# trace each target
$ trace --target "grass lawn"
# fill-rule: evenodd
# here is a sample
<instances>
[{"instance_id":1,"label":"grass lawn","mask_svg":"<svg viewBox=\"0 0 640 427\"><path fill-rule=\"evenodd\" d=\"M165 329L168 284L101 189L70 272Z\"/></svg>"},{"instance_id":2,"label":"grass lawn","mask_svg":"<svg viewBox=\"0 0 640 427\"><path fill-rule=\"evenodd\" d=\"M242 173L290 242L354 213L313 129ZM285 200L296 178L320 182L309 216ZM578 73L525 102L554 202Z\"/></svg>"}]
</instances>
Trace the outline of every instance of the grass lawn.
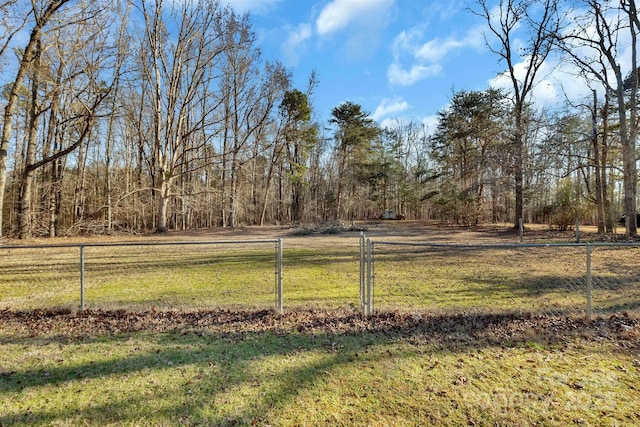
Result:
<instances>
[{"instance_id":1,"label":"grass lawn","mask_svg":"<svg viewBox=\"0 0 640 427\"><path fill-rule=\"evenodd\" d=\"M362 425L386 426L425 425L636 425L640 424L640 320L621 316L588 324L582 320L536 316L434 316L385 313L366 319L348 311L302 311L279 315L269 311L247 312L163 312L85 311L20 312L4 310L0 325L0 425L138 425L142 426L203 425L343 426Z\"/></svg>"},{"instance_id":2,"label":"grass lawn","mask_svg":"<svg viewBox=\"0 0 640 427\"><path fill-rule=\"evenodd\" d=\"M586 247L536 247L519 249L515 247L483 248L439 247L435 248L387 247L380 245L375 261L375 282L374 291L376 307L441 310L452 312L481 311L487 313L510 311L533 311L558 314L567 313L585 315L587 298L586 275ZM592 299L594 310L610 314L626 304L631 309L640 309L640 275L635 265L638 247L620 249L598 248L592 259Z\"/></svg>"},{"instance_id":3,"label":"grass lawn","mask_svg":"<svg viewBox=\"0 0 640 427\"><path fill-rule=\"evenodd\" d=\"M457 313L480 312L486 313L534 311L551 314L587 315L586 247L519 247L512 242L513 235L502 232L470 232L398 222L367 232L375 242L373 269L373 301L376 309ZM183 241L178 245L144 246L87 246L84 251L85 267L85 304L86 308L143 310L151 308L192 310L217 308L262 309L275 307L275 243L228 245L200 244L193 238L193 244ZM274 236L284 238L283 288L285 309L331 309L359 307L359 232L338 235ZM0 269L4 272L0 284L0 306L14 309L62 307L76 309L80 302L79 247L0 249ZM640 312L640 272L636 267L640 246L602 247L591 250L592 306L596 314L607 315L624 311ZM511 246L493 247L444 247L385 245L385 239L397 242L452 243L506 243ZM545 233L537 233L534 243L544 245ZM549 243L557 242L557 235L546 235ZM167 236L154 243L167 243L174 236ZM98 238L81 243L95 243Z\"/></svg>"},{"instance_id":4,"label":"grass lawn","mask_svg":"<svg viewBox=\"0 0 640 427\"><path fill-rule=\"evenodd\" d=\"M354 426L481 425L493 426L640 425L640 280L635 262L638 248L593 250L594 322L584 320L583 255L549 249L533 251L496 249L476 251L380 248L375 257L374 302L379 311L366 320L359 314L358 234L285 238L284 269L284 314L273 313L275 269L273 247L157 247L86 248L86 311L79 312L78 248L49 250L14 249L0 254L0 425L255 426ZM431 229L412 229L412 224L397 222L398 236L376 228L369 233L374 239L468 242L470 233L442 229L439 235L424 235ZM476 240L504 236L475 233Z\"/></svg>"},{"instance_id":5,"label":"grass lawn","mask_svg":"<svg viewBox=\"0 0 640 427\"><path fill-rule=\"evenodd\" d=\"M275 308L276 275L275 252L269 243L260 247L244 246L175 245L159 246L85 247L85 304L86 308L144 310L154 306L163 309L200 309L217 307L251 309ZM0 269L4 272L0 283L0 308L29 309L60 307L74 309L80 306L79 248L19 249L0 250ZM346 241L347 245L325 248L287 247L284 252L284 296L286 308L339 308L359 305L358 237Z\"/></svg>"}]
</instances>

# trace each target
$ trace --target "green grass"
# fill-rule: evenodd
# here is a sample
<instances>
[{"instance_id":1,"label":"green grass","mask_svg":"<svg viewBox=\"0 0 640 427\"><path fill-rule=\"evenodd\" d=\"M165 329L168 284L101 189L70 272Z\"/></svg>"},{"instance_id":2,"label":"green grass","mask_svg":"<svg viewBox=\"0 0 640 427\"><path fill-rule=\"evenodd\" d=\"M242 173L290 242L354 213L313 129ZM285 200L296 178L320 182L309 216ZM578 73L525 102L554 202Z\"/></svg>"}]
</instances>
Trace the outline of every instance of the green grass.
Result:
<instances>
[{"instance_id":1,"label":"green grass","mask_svg":"<svg viewBox=\"0 0 640 427\"><path fill-rule=\"evenodd\" d=\"M232 325L178 325L175 329L130 331L119 333L89 332L76 315L46 316L33 320L39 326L13 321L0 324L0 425L120 425L153 426L194 425L354 426L475 425L635 425L639 424L640 366L637 335L628 339L616 335L617 324L599 327L580 323L561 326L553 332L535 330L535 320L485 318L486 325L476 325L474 320L454 317L413 322L404 318L361 320L347 313L294 313L283 316L259 314L261 324L239 322ZM629 323L638 334L638 321ZM323 323L328 315L338 319ZM311 328L308 323L319 322L320 326ZM609 338L597 337L606 332Z\"/></svg>"},{"instance_id":2,"label":"green grass","mask_svg":"<svg viewBox=\"0 0 640 427\"><path fill-rule=\"evenodd\" d=\"M359 302L359 261L357 247L334 247L318 249L303 249L291 248L285 250L284 267L285 272L283 288L285 299L285 306L301 307L337 308L350 306L355 307Z\"/></svg>"},{"instance_id":3,"label":"green grass","mask_svg":"<svg viewBox=\"0 0 640 427\"><path fill-rule=\"evenodd\" d=\"M377 309L392 310L487 313L533 311L584 316L586 312L586 248L487 248L483 249L392 247L377 243L374 261L374 304ZM197 246L85 247L85 306L90 308L127 309L145 310L154 306L163 309L191 309L220 307L254 309L275 307L275 253L271 243L259 247L241 246ZM358 238L346 238L325 246L301 247L285 244L283 288L285 309L359 307L359 277ZM46 249L16 249L0 254L0 266L3 276L0 286L0 307L21 308L78 307L80 299L79 248ZM592 259L593 286L592 299L594 312L605 315L622 311L640 311L640 278L635 263L639 249L634 247L620 248L594 248Z\"/></svg>"},{"instance_id":4,"label":"green grass","mask_svg":"<svg viewBox=\"0 0 640 427\"><path fill-rule=\"evenodd\" d=\"M593 323L553 315L579 312L586 303L580 287L585 262L578 250L488 250L478 251L380 250L375 257L375 304L384 311L368 320L359 317L357 238L324 247L284 246L284 315L253 310L274 307L275 266L273 248L150 247L86 248L86 313L73 313L79 302L78 249L68 248L48 251L18 250L0 253L0 425L90 425L163 426L186 425L296 426L535 425L640 425L640 325L636 313L640 299L635 249L593 250L594 302L607 317ZM179 320L203 308L244 309L229 321L212 321L206 316ZM72 312L35 312L28 309L71 307ZM503 313L534 312L534 316L504 317ZM624 311L631 317L608 318ZM393 315L387 311L399 309L406 313Z\"/></svg>"},{"instance_id":5,"label":"green grass","mask_svg":"<svg viewBox=\"0 0 640 427\"><path fill-rule=\"evenodd\" d=\"M165 309L186 309L219 307L242 308L275 308L275 252L271 245L264 245L260 248L192 246L103 247L85 247L85 307L106 308L147 309L153 306ZM77 307L80 303L80 281L79 248L56 248L39 250L15 249L0 256L0 267L3 271L3 279L0 283L0 307L22 308ZM284 296L286 307L312 307L335 308L359 305L357 247L340 247L325 249L308 249L286 248L284 259Z\"/></svg>"},{"instance_id":6,"label":"green grass","mask_svg":"<svg viewBox=\"0 0 640 427\"><path fill-rule=\"evenodd\" d=\"M585 315L587 307L586 262L586 247L486 248L437 248L391 247L380 244L375 257L374 302L378 309L432 310L450 312L481 312L485 313L533 311L543 313ZM638 248L634 247L618 248L595 248L592 257L592 305L594 312L606 315L626 310L640 312L640 275L637 271L636 263Z\"/></svg>"}]
</instances>

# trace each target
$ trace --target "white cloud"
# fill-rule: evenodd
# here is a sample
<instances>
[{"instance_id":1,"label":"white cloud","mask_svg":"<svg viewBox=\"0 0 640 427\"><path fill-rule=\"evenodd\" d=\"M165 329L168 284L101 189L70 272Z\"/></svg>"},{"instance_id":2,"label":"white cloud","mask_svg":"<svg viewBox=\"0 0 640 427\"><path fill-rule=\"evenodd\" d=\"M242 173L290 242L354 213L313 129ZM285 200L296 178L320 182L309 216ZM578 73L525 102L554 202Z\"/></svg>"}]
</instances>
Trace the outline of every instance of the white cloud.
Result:
<instances>
[{"instance_id":1,"label":"white cloud","mask_svg":"<svg viewBox=\"0 0 640 427\"><path fill-rule=\"evenodd\" d=\"M542 108L552 108L565 105L567 99L577 100L589 96L591 92L588 81L577 77L579 71L574 64L566 61L558 62L560 58L550 58L540 67L529 101ZM507 70L499 75L489 80L488 84L492 87L501 89L508 93L513 93L513 84ZM522 61L515 64L514 69L515 76L518 81L522 82L527 71L527 62L529 58L525 57Z\"/></svg>"},{"instance_id":2,"label":"white cloud","mask_svg":"<svg viewBox=\"0 0 640 427\"><path fill-rule=\"evenodd\" d=\"M415 57L420 60L428 62L437 62L443 59L453 50L464 46L464 42L451 38L446 40L434 39L425 43L416 50Z\"/></svg>"},{"instance_id":3,"label":"white cloud","mask_svg":"<svg viewBox=\"0 0 640 427\"><path fill-rule=\"evenodd\" d=\"M316 21L316 30L319 35L324 35L338 31L354 23L361 25L366 25L376 21L387 12L393 4L395 0L362 1L347 0L334 0L324 7L320 13Z\"/></svg>"},{"instance_id":4,"label":"white cloud","mask_svg":"<svg viewBox=\"0 0 640 427\"><path fill-rule=\"evenodd\" d=\"M281 46L281 50L284 56L284 60L287 65L292 66L297 65L301 55L301 53L305 48L305 42L311 38L312 34L312 29L310 24L306 23L300 23L298 27L290 31L289 35L285 41Z\"/></svg>"},{"instance_id":5,"label":"white cloud","mask_svg":"<svg viewBox=\"0 0 640 427\"><path fill-rule=\"evenodd\" d=\"M439 117L436 115L431 115L423 118L421 122L425 126L426 130L427 133L430 134L434 132L439 122Z\"/></svg>"},{"instance_id":6,"label":"white cloud","mask_svg":"<svg viewBox=\"0 0 640 427\"><path fill-rule=\"evenodd\" d=\"M356 16L354 8L363 5L359 2L350 3L342 1L334 1L326 6L321 12L316 22L317 33L321 35L337 31L347 26L352 18Z\"/></svg>"},{"instance_id":7,"label":"white cloud","mask_svg":"<svg viewBox=\"0 0 640 427\"><path fill-rule=\"evenodd\" d=\"M419 130L420 134L427 136L433 134L437 126L439 119L437 115L432 115L421 118L418 117L404 116L390 118L386 118L379 122L379 126L384 129L398 129L413 124L420 124L424 127Z\"/></svg>"},{"instance_id":8,"label":"white cloud","mask_svg":"<svg viewBox=\"0 0 640 427\"><path fill-rule=\"evenodd\" d=\"M387 78L390 84L396 86L410 86L423 79L441 74L442 66L435 64L426 66L422 65L414 65L407 69L403 68L402 64L394 63L389 66L387 73Z\"/></svg>"},{"instance_id":9,"label":"white cloud","mask_svg":"<svg viewBox=\"0 0 640 427\"><path fill-rule=\"evenodd\" d=\"M578 103L582 100L591 98L592 94L591 89L596 89L601 96L603 91L600 81L592 76L587 75L572 61L566 56L549 56L538 72L535 84L528 100L539 107L552 109L566 106L567 98L574 103ZM597 64L600 54L582 40L597 40L597 32L593 15L587 11L570 6L565 12L569 24L563 28L563 36L580 35L581 39L576 41L570 48L573 54L578 56L587 63ZM631 70L631 44L627 31L622 31L616 34L618 50L617 55L617 60L625 70ZM489 80L488 84L492 87L503 89L508 93L513 93L513 86L507 70L497 76ZM513 59L518 61L514 66L515 77L521 82L524 78L527 68L529 57L524 56ZM523 48L526 40L514 38L514 51ZM618 18L614 8L611 17L614 21ZM492 10L494 14L498 13L497 8ZM613 81L613 76L609 76L609 81ZM491 42L495 44L495 38Z\"/></svg>"},{"instance_id":10,"label":"white cloud","mask_svg":"<svg viewBox=\"0 0 640 427\"><path fill-rule=\"evenodd\" d=\"M398 98L389 99L387 98L383 99L376 109L372 115L372 118L377 121L386 116L390 114L398 113L406 110L409 108L409 104L403 99L398 97Z\"/></svg>"},{"instance_id":11,"label":"white cloud","mask_svg":"<svg viewBox=\"0 0 640 427\"><path fill-rule=\"evenodd\" d=\"M400 128L404 121L406 121L401 118L386 118L378 122L379 126L379 127L383 129L387 129L391 130Z\"/></svg>"},{"instance_id":12,"label":"white cloud","mask_svg":"<svg viewBox=\"0 0 640 427\"><path fill-rule=\"evenodd\" d=\"M557 88L558 82L551 79L544 79L539 81L534 90L533 95L537 103L544 105L553 105L557 103L564 98L562 94Z\"/></svg>"},{"instance_id":13,"label":"white cloud","mask_svg":"<svg viewBox=\"0 0 640 427\"><path fill-rule=\"evenodd\" d=\"M437 62L442 60L455 51L467 48L478 49L484 46L484 41L482 37L477 37L480 31L478 28L474 28L469 30L464 38L458 39L454 37L449 37L443 40L438 38L428 41L418 48L416 52L416 58L420 60L431 62Z\"/></svg>"},{"instance_id":14,"label":"white cloud","mask_svg":"<svg viewBox=\"0 0 640 427\"><path fill-rule=\"evenodd\" d=\"M341 37L338 51L345 54L347 59L358 61L372 58L386 27L389 23L396 0L332 0L320 12L315 22L315 32L321 42L325 39L339 32Z\"/></svg>"},{"instance_id":15,"label":"white cloud","mask_svg":"<svg viewBox=\"0 0 640 427\"><path fill-rule=\"evenodd\" d=\"M481 37L478 37L479 32L478 28L469 29L465 37L457 38L452 36L445 39L436 38L423 42L423 32L418 26L397 35L391 45L393 60L387 71L388 80L390 84L408 86L426 78L440 74L443 68L442 62L455 52L467 48L480 48L484 43Z\"/></svg>"},{"instance_id":16,"label":"white cloud","mask_svg":"<svg viewBox=\"0 0 640 427\"><path fill-rule=\"evenodd\" d=\"M417 28L413 28L401 32L395 37L391 45L392 52L395 58L400 56L406 52L411 53L415 52L418 41L423 36L421 30Z\"/></svg>"}]
</instances>

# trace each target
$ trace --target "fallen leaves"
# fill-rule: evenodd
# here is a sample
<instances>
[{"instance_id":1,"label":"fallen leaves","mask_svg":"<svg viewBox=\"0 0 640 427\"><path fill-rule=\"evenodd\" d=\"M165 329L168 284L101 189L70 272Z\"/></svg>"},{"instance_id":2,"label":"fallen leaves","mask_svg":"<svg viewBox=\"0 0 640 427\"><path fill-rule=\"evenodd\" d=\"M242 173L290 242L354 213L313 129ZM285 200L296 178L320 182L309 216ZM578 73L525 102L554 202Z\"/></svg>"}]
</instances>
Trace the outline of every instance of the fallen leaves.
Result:
<instances>
[{"instance_id":1,"label":"fallen leaves","mask_svg":"<svg viewBox=\"0 0 640 427\"><path fill-rule=\"evenodd\" d=\"M19 334L35 336L75 337L109 335L140 331L155 333L169 331L200 335L217 334L234 341L239 334L268 331L281 336L289 333L333 336L357 334L365 332L379 333L410 339L416 342L429 341L448 345L473 347L478 342L505 347L516 345L526 346L533 342L538 346L553 345L566 345L570 343L608 340L631 350L640 349L640 319L626 315L615 315L592 322L575 318L544 315L516 314L420 314L397 312L380 312L368 318L355 311L345 310L326 311L320 310L294 311L282 314L269 310L247 311L215 310L187 311L165 311L153 309L147 311L97 310L74 311L65 309L39 310L17 310L3 309L0 313L0 327L9 328Z\"/></svg>"}]
</instances>

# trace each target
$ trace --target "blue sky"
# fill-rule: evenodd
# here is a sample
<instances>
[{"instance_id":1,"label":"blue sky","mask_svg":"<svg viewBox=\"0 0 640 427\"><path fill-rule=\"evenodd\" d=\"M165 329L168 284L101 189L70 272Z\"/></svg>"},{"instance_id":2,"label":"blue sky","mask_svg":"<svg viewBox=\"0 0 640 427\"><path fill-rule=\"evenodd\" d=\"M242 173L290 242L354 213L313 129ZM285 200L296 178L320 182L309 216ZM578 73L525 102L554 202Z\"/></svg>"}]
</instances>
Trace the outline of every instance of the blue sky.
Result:
<instances>
[{"instance_id":1,"label":"blue sky","mask_svg":"<svg viewBox=\"0 0 640 427\"><path fill-rule=\"evenodd\" d=\"M437 112L446 107L455 90L484 90L491 86L509 90L510 82L504 77L505 66L486 46L484 35L489 33L484 20L468 11L467 4L475 5L474 0L220 0L223 5L227 2L239 13L248 12L265 59L280 61L293 72L295 88L305 90L311 70L318 72L319 84L314 93L313 102L318 120L326 124L332 108L345 101L357 102L381 125L408 120L425 123L432 131L435 126ZM590 82L576 77L576 71L559 57L551 57L540 71L533 102L546 108L557 108L565 103L567 97L577 104L591 94ZM631 69L630 43L625 33L620 36L618 52L624 73ZM526 44L524 34L516 34L513 41L516 46ZM515 63L516 72L523 76L525 72L524 62ZM572 7L571 13L578 15L580 11Z\"/></svg>"},{"instance_id":2,"label":"blue sky","mask_svg":"<svg viewBox=\"0 0 640 427\"><path fill-rule=\"evenodd\" d=\"M279 60L294 72L296 86L303 91L311 71L316 69L320 83L315 92L313 102L319 119L326 121L332 108L345 101L357 102L380 123L400 118L433 124L435 114L446 106L454 90L484 90L501 69L496 56L488 52L484 42L482 20L467 11L464 1L378 0L231 0L232 6L239 12L249 12L265 58Z\"/></svg>"},{"instance_id":3,"label":"blue sky","mask_svg":"<svg viewBox=\"0 0 640 427\"><path fill-rule=\"evenodd\" d=\"M326 123L332 108L345 101L357 102L383 126L401 120L425 123L431 131L435 128L437 112L446 107L454 92L462 90L484 90L492 86L510 92L511 83L504 73L507 66L486 46L485 35L491 35L483 19L467 10L467 5L475 6L474 0L221 0L229 3L239 12L249 12L265 58L280 61L294 72L296 87L304 91L310 72L316 69L320 83L313 100L318 119ZM558 55L551 55L539 71L531 102L548 110L557 110L566 107L568 98L576 105L591 97L591 87L603 93L602 87L592 78L581 78L572 64ZM625 31L619 34L617 54L624 73L631 69L630 41ZM569 2L562 14L569 17L582 15L585 11L578 8L575 3ZM527 35L516 32L511 39L516 48L527 45ZM525 62L516 55L514 68L517 76L526 74ZM490 12L496 14L498 1L489 2ZM585 51L585 57L598 55L592 51ZM615 8L610 15L612 21L617 18ZM572 31L570 19L565 31ZM586 27L587 34L593 31L593 27Z\"/></svg>"}]
</instances>

